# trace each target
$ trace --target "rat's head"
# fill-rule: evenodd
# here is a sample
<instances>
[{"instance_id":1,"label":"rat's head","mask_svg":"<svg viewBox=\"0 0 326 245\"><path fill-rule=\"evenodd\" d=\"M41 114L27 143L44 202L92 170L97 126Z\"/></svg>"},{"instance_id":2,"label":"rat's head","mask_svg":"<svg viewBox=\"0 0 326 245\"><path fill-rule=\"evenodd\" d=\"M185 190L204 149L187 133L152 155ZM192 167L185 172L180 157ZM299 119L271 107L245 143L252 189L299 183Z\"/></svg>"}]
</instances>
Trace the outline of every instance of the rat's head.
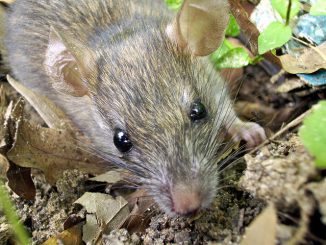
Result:
<instances>
[{"instance_id":1,"label":"rat's head","mask_svg":"<svg viewBox=\"0 0 326 245\"><path fill-rule=\"evenodd\" d=\"M89 96L93 104L90 116L94 116L100 133L92 139L97 147L108 160L113 155L122 159L121 166L134 172L148 192L166 213L184 215L194 213L209 206L215 194L218 180L217 171L217 164L223 144L221 135L225 133L223 129L223 121L227 116L229 103L222 83L210 64L196 57L210 54L220 45L228 19L226 1L201 0L203 1L185 1L175 20L169 25L162 28L162 23L154 22L145 23L146 27L118 42L94 51L96 71L89 73L89 65L83 57L65 51L67 63L73 62L79 75L64 74L62 82L66 86L65 91L75 96ZM64 45L57 44L57 50L64 49Z\"/></svg>"}]
</instances>

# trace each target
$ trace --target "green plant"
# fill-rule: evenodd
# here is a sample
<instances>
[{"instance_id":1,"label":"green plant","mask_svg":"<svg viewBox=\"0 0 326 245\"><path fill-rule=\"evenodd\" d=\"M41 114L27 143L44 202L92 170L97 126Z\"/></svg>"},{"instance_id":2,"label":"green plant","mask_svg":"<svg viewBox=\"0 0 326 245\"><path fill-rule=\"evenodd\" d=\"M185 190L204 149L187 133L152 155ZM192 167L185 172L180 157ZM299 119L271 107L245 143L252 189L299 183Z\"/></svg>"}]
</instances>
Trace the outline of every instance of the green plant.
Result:
<instances>
[{"instance_id":1,"label":"green plant","mask_svg":"<svg viewBox=\"0 0 326 245\"><path fill-rule=\"evenodd\" d=\"M260 55L268 51L282 46L291 39L292 35L292 30L289 24L292 19L297 15L301 8L301 4L300 4L299 0L270 0L272 6L280 15L283 19L283 21L275 21L270 23L263 32L259 34L258 41L258 51Z\"/></svg>"},{"instance_id":2,"label":"green plant","mask_svg":"<svg viewBox=\"0 0 326 245\"><path fill-rule=\"evenodd\" d=\"M19 219L15 210L8 194L1 180L0 183L0 204L4 213L6 217L6 218L10 224L17 239L21 245L28 245L29 243L29 238L26 231L24 227L19 221Z\"/></svg>"},{"instance_id":3,"label":"green plant","mask_svg":"<svg viewBox=\"0 0 326 245\"><path fill-rule=\"evenodd\" d=\"M226 39L225 39L222 44L210 57L215 66L216 69L231 68L239 68L245 66L249 64L253 64L260 60L260 57L256 57L252 58L249 55L249 54L244 48L240 47L236 47Z\"/></svg>"},{"instance_id":4,"label":"green plant","mask_svg":"<svg viewBox=\"0 0 326 245\"><path fill-rule=\"evenodd\" d=\"M230 15L230 18L228 26L225 33L226 36L230 36L235 37L239 35L240 33L240 28L236 21L235 17L232 15Z\"/></svg>"},{"instance_id":5,"label":"green plant","mask_svg":"<svg viewBox=\"0 0 326 245\"><path fill-rule=\"evenodd\" d=\"M222 44L210 57L215 66L216 69L231 68L238 68L246 66L249 64L254 64L261 60L261 56L258 56L251 58L249 54L246 49L242 47L238 47L234 46L231 42L225 39ZM227 27L225 35L228 36L235 37L240 34L240 28L235 19L233 15L231 15L228 27Z\"/></svg>"},{"instance_id":6,"label":"green plant","mask_svg":"<svg viewBox=\"0 0 326 245\"><path fill-rule=\"evenodd\" d=\"M320 102L314 106L310 115L305 118L302 126L299 131L299 135L303 143L308 150L315 158L315 163L318 168L326 168L326 126L325 128L326 120L326 100Z\"/></svg>"},{"instance_id":7,"label":"green plant","mask_svg":"<svg viewBox=\"0 0 326 245\"><path fill-rule=\"evenodd\" d=\"M259 35L258 40L258 50L259 54L263 54L272 49L277 48L282 46L291 39L292 35L292 31L290 27L283 24L283 23L276 21L278 22L273 22L269 24L267 28Z\"/></svg>"}]
</instances>

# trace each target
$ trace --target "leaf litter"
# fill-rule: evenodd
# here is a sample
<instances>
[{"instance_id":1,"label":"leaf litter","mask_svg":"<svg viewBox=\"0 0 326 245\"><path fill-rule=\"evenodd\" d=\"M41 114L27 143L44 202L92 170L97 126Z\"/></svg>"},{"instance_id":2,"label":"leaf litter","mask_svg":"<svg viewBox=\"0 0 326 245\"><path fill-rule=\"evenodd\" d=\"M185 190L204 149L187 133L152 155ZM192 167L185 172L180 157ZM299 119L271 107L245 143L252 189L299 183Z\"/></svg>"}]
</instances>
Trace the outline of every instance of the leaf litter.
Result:
<instances>
[{"instance_id":1,"label":"leaf litter","mask_svg":"<svg viewBox=\"0 0 326 245\"><path fill-rule=\"evenodd\" d=\"M325 225L325 198L323 192L325 185L324 176L312 166L312 158L304 149L296 136L289 134L245 157L248 167L238 186L238 178L244 170L245 161L221 175L228 179L219 184L228 188L220 190L211 208L195 219L175 218L171 219L157 211L152 200L141 190L128 196L123 194L125 200L115 192L113 186L122 179L112 172L90 179L89 174L97 175L111 169L103 168L101 159L92 154L88 155L76 146L76 136L87 145L87 141L63 116L40 97L41 101L9 78L10 83L35 107L49 128L26 119L25 104L23 100L8 102L0 88L1 120L0 134L2 134L0 162L3 175L19 187L11 187L19 196L12 193L22 219L29 228L37 245L53 235L45 244L54 244L64 242L64 244L78 244L83 234L86 241L100 241L104 244L160 244L167 243L200 244L211 242L211 244L244 244L249 236L251 244L257 237L251 236L250 230L270 236L266 241L272 243L275 237L280 244L294 244L311 240L319 235L311 227L316 224L321 227L320 221ZM285 107L293 102L286 92L280 100L288 99L279 108L271 96L259 101L252 101L252 94L246 85L247 94L243 93L237 101L239 114L246 118L261 117L256 112L262 100L265 104L261 112L269 111L263 117L267 126L271 118L280 120L269 127L273 130L280 127L282 121L290 120L290 114L299 110L295 107ZM24 185L18 181L17 175L10 177L9 172L10 166L15 166L12 171L21 176L21 180L29 178L34 182L35 197L31 203L22 199L27 195L16 191ZM109 190L105 189L98 193L89 191L89 179L101 186L104 181L111 186ZM10 231L1 222L0 230L9 235L4 239L10 239ZM137 223L142 224L146 218L151 222L137 231ZM259 79L260 82L264 81L268 91L273 91L267 79ZM265 210L265 205L270 202L274 203L275 209L268 206ZM240 107L249 105L249 109L243 112ZM84 205L73 204L79 198ZM112 228L110 221L118 217ZM46 184L43 174L52 185ZM105 208L98 206L104 202ZM62 141L65 136L69 142ZM107 226L113 231L108 233ZM249 103L244 103L250 96ZM94 164L99 167L94 171ZM71 170L76 167L81 171ZM49 138L48 143L43 137ZM247 74L251 67L244 72ZM53 166L54 172L49 171ZM59 143L60 149L55 147ZM62 150L61 145L67 148Z\"/></svg>"}]
</instances>

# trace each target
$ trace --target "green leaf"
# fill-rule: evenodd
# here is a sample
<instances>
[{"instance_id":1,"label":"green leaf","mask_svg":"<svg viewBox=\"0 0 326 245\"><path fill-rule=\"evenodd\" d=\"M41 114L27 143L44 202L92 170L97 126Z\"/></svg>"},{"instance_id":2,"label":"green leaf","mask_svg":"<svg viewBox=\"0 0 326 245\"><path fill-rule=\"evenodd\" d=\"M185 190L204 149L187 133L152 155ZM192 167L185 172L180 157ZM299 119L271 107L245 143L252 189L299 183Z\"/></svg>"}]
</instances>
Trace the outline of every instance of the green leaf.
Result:
<instances>
[{"instance_id":1,"label":"green leaf","mask_svg":"<svg viewBox=\"0 0 326 245\"><path fill-rule=\"evenodd\" d=\"M310 14L315 16L326 15L326 1L324 0L317 0L317 2L313 5L312 6L310 10Z\"/></svg>"},{"instance_id":2,"label":"green leaf","mask_svg":"<svg viewBox=\"0 0 326 245\"><path fill-rule=\"evenodd\" d=\"M227 28L226 31L225 35L228 36L236 37L237 36L240 34L240 28L236 21L235 17L232 15L230 15L230 20Z\"/></svg>"},{"instance_id":3,"label":"green leaf","mask_svg":"<svg viewBox=\"0 0 326 245\"><path fill-rule=\"evenodd\" d=\"M215 66L217 69L229 68L239 68L247 65L250 63L250 59L249 55L245 49L241 47L238 47L233 49L228 52L222 57L220 59L215 65Z\"/></svg>"},{"instance_id":4,"label":"green leaf","mask_svg":"<svg viewBox=\"0 0 326 245\"><path fill-rule=\"evenodd\" d=\"M216 68L216 69L231 68L239 68L245 66L249 64L251 60L248 53L247 52L244 48L240 47L234 47L229 41L225 40L224 41L220 48L214 52L211 56L211 58Z\"/></svg>"},{"instance_id":5,"label":"green leaf","mask_svg":"<svg viewBox=\"0 0 326 245\"><path fill-rule=\"evenodd\" d=\"M225 39L222 44L217 50L212 53L210 57L213 62L214 63L218 62L218 60L233 48L232 44L228 41Z\"/></svg>"},{"instance_id":6,"label":"green leaf","mask_svg":"<svg viewBox=\"0 0 326 245\"><path fill-rule=\"evenodd\" d=\"M292 36L292 31L290 27L289 26L285 26L283 23L279 22L272 22L272 23L268 25L266 29L261 33L260 34L258 38L258 48L259 54L262 54L272 49L280 47L290 40Z\"/></svg>"},{"instance_id":7,"label":"green leaf","mask_svg":"<svg viewBox=\"0 0 326 245\"><path fill-rule=\"evenodd\" d=\"M169 8L173 10L177 10L181 7L183 0L165 0L165 2L168 6Z\"/></svg>"},{"instance_id":8,"label":"green leaf","mask_svg":"<svg viewBox=\"0 0 326 245\"><path fill-rule=\"evenodd\" d=\"M271 4L276 11L280 14L283 19L286 19L289 0L270 0ZM301 6L299 0L292 0L291 10L290 15L290 20L295 16L297 15L300 10Z\"/></svg>"},{"instance_id":9,"label":"green leaf","mask_svg":"<svg viewBox=\"0 0 326 245\"><path fill-rule=\"evenodd\" d=\"M308 150L315 158L315 163L317 167L322 168L326 168L326 126L325 128L326 122L326 100L320 102L313 107L311 114L304 119L303 125L299 130L299 135L303 143Z\"/></svg>"}]
</instances>

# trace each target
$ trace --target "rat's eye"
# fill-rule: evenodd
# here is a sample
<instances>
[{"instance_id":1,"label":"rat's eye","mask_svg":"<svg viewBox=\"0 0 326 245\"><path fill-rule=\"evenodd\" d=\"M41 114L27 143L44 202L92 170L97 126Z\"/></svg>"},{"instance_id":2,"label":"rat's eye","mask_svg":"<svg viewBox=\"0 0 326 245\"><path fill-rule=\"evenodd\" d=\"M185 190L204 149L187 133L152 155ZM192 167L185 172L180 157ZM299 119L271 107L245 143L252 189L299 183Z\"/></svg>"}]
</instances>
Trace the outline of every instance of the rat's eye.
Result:
<instances>
[{"instance_id":1,"label":"rat's eye","mask_svg":"<svg viewBox=\"0 0 326 245\"><path fill-rule=\"evenodd\" d=\"M195 121L200 120L206 117L207 113L205 106L200 102L196 102L192 103L189 116L192 121Z\"/></svg>"},{"instance_id":2,"label":"rat's eye","mask_svg":"<svg viewBox=\"0 0 326 245\"><path fill-rule=\"evenodd\" d=\"M133 145L130 140L128 135L124 130L120 129L116 129L114 136L113 141L116 147L120 152L125 153L129 151L130 151L133 146Z\"/></svg>"}]
</instances>

